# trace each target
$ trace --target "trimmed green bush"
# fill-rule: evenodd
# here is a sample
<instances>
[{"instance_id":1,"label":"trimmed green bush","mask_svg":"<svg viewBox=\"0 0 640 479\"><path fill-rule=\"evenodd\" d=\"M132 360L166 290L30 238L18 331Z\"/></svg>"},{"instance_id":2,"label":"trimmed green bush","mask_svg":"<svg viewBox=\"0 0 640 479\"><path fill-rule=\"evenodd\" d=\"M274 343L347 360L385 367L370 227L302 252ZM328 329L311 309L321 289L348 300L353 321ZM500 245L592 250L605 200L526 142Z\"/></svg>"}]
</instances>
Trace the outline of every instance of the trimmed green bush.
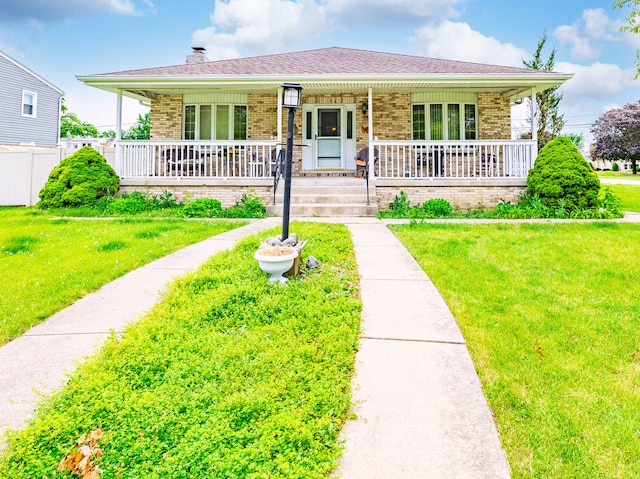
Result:
<instances>
[{"instance_id":1,"label":"trimmed green bush","mask_svg":"<svg viewBox=\"0 0 640 479\"><path fill-rule=\"evenodd\" d=\"M42 208L56 208L72 206L94 206L100 197L115 195L119 185L119 178L103 156L91 147L83 147L71 156L63 160L52 170L46 184L39 193L40 201L37 205Z\"/></svg>"},{"instance_id":2,"label":"trimmed green bush","mask_svg":"<svg viewBox=\"0 0 640 479\"><path fill-rule=\"evenodd\" d=\"M611 166L611 171L619 171L619 167L617 162L614 161Z\"/></svg>"},{"instance_id":3,"label":"trimmed green bush","mask_svg":"<svg viewBox=\"0 0 640 479\"><path fill-rule=\"evenodd\" d=\"M598 207L598 196L600 188L600 182L598 176L580 153L571 140L565 137L557 137L548 143L539 153L534 166L530 171L527 179L528 193L532 196L537 196L545 206L554 209L562 207L569 211L589 209Z\"/></svg>"},{"instance_id":4,"label":"trimmed green bush","mask_svg":"<svg viewBox=\"0 0 640 479\"><path fill-rule=\"evenodd\" d=\"M430 217L445 217L449 216L452 212L452 206L447 200L439 198L436 198L425 201L422 205L422 210Z\"/></svg>"}]
</instances>

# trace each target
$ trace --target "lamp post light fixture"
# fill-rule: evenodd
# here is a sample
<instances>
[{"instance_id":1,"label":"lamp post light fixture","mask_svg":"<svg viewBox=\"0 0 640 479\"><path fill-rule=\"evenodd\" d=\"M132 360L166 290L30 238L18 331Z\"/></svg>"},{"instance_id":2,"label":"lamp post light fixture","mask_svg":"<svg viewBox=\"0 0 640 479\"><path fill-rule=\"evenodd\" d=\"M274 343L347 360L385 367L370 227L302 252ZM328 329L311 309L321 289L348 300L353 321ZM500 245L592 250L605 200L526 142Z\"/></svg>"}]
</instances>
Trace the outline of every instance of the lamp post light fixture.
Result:
<instances>
[{"instance_id":1,"label":"lamp post light fixture","mask_svg":"<svg viewBox=\"0 0 640 479\"><path fill-rule=\"evenodd\" d=\"M288 83L283 84L283 107L289 108L288 115L286 152L285 170L284 168L285 180L283 210L283 219L281 240L285 241L289 235L290 198L291 190L292 158L295 110L300 107L302 86L300 84Z\"/></svg>"}]
</instances>

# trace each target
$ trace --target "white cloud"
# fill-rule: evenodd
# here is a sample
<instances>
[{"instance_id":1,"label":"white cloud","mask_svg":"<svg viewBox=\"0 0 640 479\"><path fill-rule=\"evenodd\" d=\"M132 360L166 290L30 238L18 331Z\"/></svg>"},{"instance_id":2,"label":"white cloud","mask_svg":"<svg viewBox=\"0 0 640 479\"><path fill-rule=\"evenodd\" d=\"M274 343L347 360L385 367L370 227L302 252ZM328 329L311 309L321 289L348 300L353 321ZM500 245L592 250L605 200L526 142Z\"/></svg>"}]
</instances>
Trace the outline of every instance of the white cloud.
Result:
<instances>
[{"instance_id":1,"label":"white cloud","mask_svg":"<svg viewBox=\"0 0 640 479\"><path fill-rule=\"evenodd\" d=\"M563 95L563 101L571 105L578 103L585 97L593 99L607 100L613 98L627 90L634 89L640 90L640 83L634 80L635 71L631 69L622 69L618 65L601 63L597 62L587 66L580 65L564 62L556 63L556 71L574 74L573 78L563 84L560 90Z\"/></svg>"},{"instance_id":2,"label":"white cloud","mask_svg":"<svg viewBox=\"0 0 640 479\"><path fill-rule=\"evenodd\" d=\"M304 38L312 40L325 33L330 23L325 13L325 8L310 0L295 2L284 0L232 0L227 3L217 0L211 18L212 26L194 32L192 36L193 44L205 46L207 50L207 56L210 60L238 57L241 51L257 54L269 53L286 50L291 38Z\"/></svg>"},{"instance_id":3,"label":"white cloud","mask_svg":"<svg viewBox=\"0 0 640 479\"><path fill-rule=\"evenodd\" d=\"M431 57L480 63L486 63L519 67L523 67L522 60L531 56L528 52L510 43L502 43L493 37L488 37L472 29L467 23L445 21L437 25L433 24L427 25L417 30L415 36L411 40L418 53Z\"/></svg>"},{"instance_id":4,"label":"white cloud","mask_svg":"<svg viewBox=\"0 0 640 479\"><path fill-rule=\"evenodd\" d=\"M195 31L192 36L193 44L207 47L207 55L211 60L250 55L263 54L290 50L291 38L302 39L309 43L337 30L349 30L360 25L374 25L378 28L398 24L415 28L426 20L436 20L459 15L456 6L469 0L434 0L426 1L404 0L216 0L211 19L211 26Z\"/></svg>"},{"instance_id":5,"label":"white cloud","mask_svg":"<svg viewBox=\"0 0 640 479\"><path fill-rule=\"evenodd\" d=\"M610 18L604 9L583 9L582 16L571 25L564 25L557 27L554 31L554 35L561 44L571 44L571 55L578 60L592 60L600 57L602 42L620 42L636 46L640 40L637 36L623 33L619 30L624 23L620 20Z\"/></svg>"}]
</instances>

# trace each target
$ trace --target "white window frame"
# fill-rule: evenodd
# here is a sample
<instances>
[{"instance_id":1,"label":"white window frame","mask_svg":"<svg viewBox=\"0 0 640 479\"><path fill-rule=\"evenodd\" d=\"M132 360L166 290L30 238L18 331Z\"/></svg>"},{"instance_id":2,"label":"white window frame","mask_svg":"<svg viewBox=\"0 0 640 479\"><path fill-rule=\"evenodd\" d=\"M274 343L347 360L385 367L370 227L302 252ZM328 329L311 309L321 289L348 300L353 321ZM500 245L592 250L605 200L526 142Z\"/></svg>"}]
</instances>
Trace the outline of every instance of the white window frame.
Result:
<instances>
[{"instance_id":1,"label":"white window frame","mask_svg":"<svg viewBox=\"0 0 640 479\"><path fill-rule=\"evenodd\" d=\"M199 141L201 132L200 129L200 106L211 106L212 121L211 122L211 133L212 141L216 141L217 110L217 106L227 105L229 108L229 129L228 134L229 140L221 140L224 141L234 141L234 117L235 107L240 106L244 107L248 110L248 105L237 103L190 103L184 105L183 111L182 132L182 138L185 138L186 129L185 114L188 107L195 107L195 140ZM248 137L248 131L245 131L245 137ZM246 125L248 129L248 120Z\"/></svg>"},{"instance_id":2,"label":"white window frame","mask_svg":"<svg viewBox=\"0 0 640 479\"><path fill-rule=\"evenodd\" d=\"M443 125L443 141L448 141L449 137L448 112L448 105L453 104L459 105L460 123L460 136L461 140L456 141L475 141L473 140L465 140L465 105L473 105L475 109L475 137L478 138L478 108L477 103L465 101L461 102L455 101L437 101L435 102L418 102L412 103L411 109L412 133L413 136L413 106L420 105L424 106L425 120L425 141L431 141L431 105L442 105Z\"/></svg>"},{"instance_id":3,"label":"white window frame","mask_svg":"<svg viewBox=\"0 0 640 479\"><path fill-rule=\"evenodd\" d=\"M26 90L22 90L21 114L22 117L33 118L37 118L37 98L38 96L36 92ZM30 105L32 108L32 114L25 113L25 105ZM32 99L32 104L26 103L26 95L31 95Z\"/></svg>"}]
</instances>

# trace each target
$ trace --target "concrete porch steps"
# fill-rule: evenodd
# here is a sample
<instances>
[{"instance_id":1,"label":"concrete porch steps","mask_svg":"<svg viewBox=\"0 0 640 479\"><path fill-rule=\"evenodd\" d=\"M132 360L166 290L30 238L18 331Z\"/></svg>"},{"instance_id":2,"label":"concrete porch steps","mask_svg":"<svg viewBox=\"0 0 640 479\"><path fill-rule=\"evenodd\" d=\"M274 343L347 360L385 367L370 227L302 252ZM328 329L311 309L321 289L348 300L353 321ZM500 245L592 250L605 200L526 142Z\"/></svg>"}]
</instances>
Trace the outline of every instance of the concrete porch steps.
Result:
<instances>
[{"instance_id":1,"label":"concrete porch steps","mask_svg":"<svg viewBox=\"0 0 640 479\"><path fill-rule=\"evenodd\" d=\"M378 211L374 184L369 184L369 204L367 204L367 192L365 180L360 178L333 176L321 176L319 177L298 177L292 178L290 215L295 216L313 216L320 217L343 216L375 216ZM282 216L284 191L284 180L280 180L276 196L276 204L267 205L267 213L271 215Z\"/></svg>"}]
</instances>

